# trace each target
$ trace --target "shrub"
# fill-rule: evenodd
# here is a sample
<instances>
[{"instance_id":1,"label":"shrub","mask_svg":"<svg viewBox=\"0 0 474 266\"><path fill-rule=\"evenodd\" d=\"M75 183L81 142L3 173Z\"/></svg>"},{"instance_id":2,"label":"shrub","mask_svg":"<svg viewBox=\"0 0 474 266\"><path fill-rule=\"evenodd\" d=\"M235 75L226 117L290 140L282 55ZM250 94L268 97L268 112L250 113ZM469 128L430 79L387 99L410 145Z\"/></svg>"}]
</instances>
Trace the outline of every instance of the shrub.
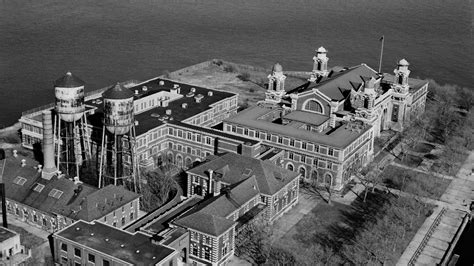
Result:
<instances>
[{"instance_id":1,"label":"shrub","mask_svg":"<svg viewBox=\"0 0 474 266\"><path fill-rule=\"evenodd\" d=\"M244 72L240 74L236 77L243 81L250 81L250 74L248 72Z\"/></svg>"},{"instance_id":2,"label":"shrub","mask_svg":"<svg viewBox=\"0 0 474 266\"><path fill-rule=\"evenodd\" d=\"M228 65L224 66L223 70L226 72L231 73L235 72L235 67L231 65Z\"/></svg>"}]
</instances>

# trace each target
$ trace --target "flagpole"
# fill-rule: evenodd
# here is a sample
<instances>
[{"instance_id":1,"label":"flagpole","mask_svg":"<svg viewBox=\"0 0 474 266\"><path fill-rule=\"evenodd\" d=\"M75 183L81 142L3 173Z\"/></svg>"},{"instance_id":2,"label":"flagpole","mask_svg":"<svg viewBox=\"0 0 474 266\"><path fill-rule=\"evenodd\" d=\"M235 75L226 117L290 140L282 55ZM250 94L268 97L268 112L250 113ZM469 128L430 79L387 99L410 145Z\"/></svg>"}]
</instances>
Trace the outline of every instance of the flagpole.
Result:
<instances>
[{"instance_id":1,"label":"flagpole","mask_svg":"<svg viewBox=\"0 0 474 266\"><path fill-rule=\"evenodd\" d=\"M383 34L380 40L382 41L381 48L380 57L379 66L378 73L381 73L381 68L383 55L384 41L384 36Z\"/></svg>"}]
</instances>

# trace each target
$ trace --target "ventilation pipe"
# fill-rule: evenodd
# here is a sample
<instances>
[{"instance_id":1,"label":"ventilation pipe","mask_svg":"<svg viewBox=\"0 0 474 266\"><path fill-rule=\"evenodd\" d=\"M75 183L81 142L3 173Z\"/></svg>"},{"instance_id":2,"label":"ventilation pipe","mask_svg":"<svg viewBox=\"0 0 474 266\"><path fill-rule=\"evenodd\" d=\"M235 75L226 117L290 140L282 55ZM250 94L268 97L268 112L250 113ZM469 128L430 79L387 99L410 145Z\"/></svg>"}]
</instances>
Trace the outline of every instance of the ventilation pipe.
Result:
<instances>
[{"instance_id":1,"label":"ventilation pipe","mask_svg":"<svg viewBox=\"0 0 474 266\"><path fill-rule=\"evenodd\" d=\"M53 135L53 131L51 111L47 110L42 113L43 125L43 150L44 164L42 172L42 178L49 180L57 171L54 161L54 152Z\"/></svg>"},{"instance_id":2,"label":"ventilation pipe","mask_svg":"<svg viewBox=\"0 0 474 266\"><path fill-rule=\"evenodd\" d=\"M213 178L213 170L211 169L208 170L209 174L209 181L208 194L212 194L211 193L213 194L213 188L212 184Z\"/></svg>"}]
</instances>

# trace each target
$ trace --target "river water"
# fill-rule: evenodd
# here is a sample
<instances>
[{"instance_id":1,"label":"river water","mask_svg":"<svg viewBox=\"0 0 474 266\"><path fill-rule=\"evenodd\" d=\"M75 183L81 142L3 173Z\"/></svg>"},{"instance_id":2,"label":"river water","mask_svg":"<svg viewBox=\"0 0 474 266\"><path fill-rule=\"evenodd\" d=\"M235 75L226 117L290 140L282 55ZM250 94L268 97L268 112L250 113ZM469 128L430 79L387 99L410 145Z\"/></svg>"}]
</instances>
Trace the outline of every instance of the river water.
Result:
<instances>
[{"instance_id":1,"label":"river water","mask_svg":"<svg viewBox=\"0 0 474 266\"><path fill-rule=\"evenodd\" d=\"M411 62L412 77L431 78L440 83L451 83L472 87L473 78L472 33L473 0L467 0L301 0L157 0L153 1L95 0L72 1L68 0L19 0L9 1L3 0L0 4L0 128L17 120L21 111L53 101L52 81L69 70L87 82L86 90L92 90L121 81L132 79L142 80L160 75L166 70L173 70L213 58L269 67L278 60L285 69L306 71L312 68L312 57L316 48L323 46L329 50L329 66L350 66L364 62L377 69L381 34L385 36L383 71L392 72L396 61L402 57Z\"/></svg>"}]
</instances>

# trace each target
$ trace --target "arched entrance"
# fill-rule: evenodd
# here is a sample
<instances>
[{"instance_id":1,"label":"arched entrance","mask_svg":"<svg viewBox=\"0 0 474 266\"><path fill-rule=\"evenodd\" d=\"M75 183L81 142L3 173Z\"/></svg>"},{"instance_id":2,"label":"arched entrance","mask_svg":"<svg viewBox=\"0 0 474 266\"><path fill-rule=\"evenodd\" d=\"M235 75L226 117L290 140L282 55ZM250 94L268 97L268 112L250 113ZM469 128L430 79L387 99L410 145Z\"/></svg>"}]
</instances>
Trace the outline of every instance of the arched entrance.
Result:
<instances>
[{"instance_id":1,"label":"arched entrance","mask_svg":"<svg viewBox=\"0 0 474 266\"><path fill-rule=\"evenodd\" d=\"M179 153L176 157L176 163L179 168L182 168L183 166L183 158Z\"/></svg>"},{"instance_id":2,"label":"arched entrance","mask_svg":"<svg viewBox=\"0 0 474 266\"><path fill-rule=\"evenodd\" d=\"M290 163L287 164L287 169L291 171L295 170L294 169L294 166Z\"/></svg>"},{"instance_id":3,"label":"arched entrance","mask_svg":"<svg viewBox=\"0 0 474 266\"><path fill-rule=\"evenodd\" d=\"M302 166L300 166L299 170L299 174L300 174L302 179L306 179L306 169Z\"/></svg>"},{"instance_id":4,"label":"arched entrance","mask_svg":"<svg viewBox=\"0 0 474 266\"><path fill-rule=\"evenodd\" d=\"M326 173L324 176L324 185L330 187L332 184L332 178L333 178L331 174L330 173Z\"/></svg>"},{"instance_id":5,"label":"arched entrance","mask_svg":"<svg viewBox=\"0 0 474 266\"><path fill-rule=\"evenodd\" d=\"M185 163L185 167L188 168L192 167L192 162L191 158L187 157L186 156Z\"/></svg>"},{"instance_id":6,"label":"arched entrance","mask_svg":"<svg viewBox=\"0 0 474 266\"><path fill-rule=\"evenodd\" d=\"M316 169L314 169L313 171L312 169L311 176L311 182L313 183L317 183L318 181L318 173Z\"/></svg>"}]
</instances>

